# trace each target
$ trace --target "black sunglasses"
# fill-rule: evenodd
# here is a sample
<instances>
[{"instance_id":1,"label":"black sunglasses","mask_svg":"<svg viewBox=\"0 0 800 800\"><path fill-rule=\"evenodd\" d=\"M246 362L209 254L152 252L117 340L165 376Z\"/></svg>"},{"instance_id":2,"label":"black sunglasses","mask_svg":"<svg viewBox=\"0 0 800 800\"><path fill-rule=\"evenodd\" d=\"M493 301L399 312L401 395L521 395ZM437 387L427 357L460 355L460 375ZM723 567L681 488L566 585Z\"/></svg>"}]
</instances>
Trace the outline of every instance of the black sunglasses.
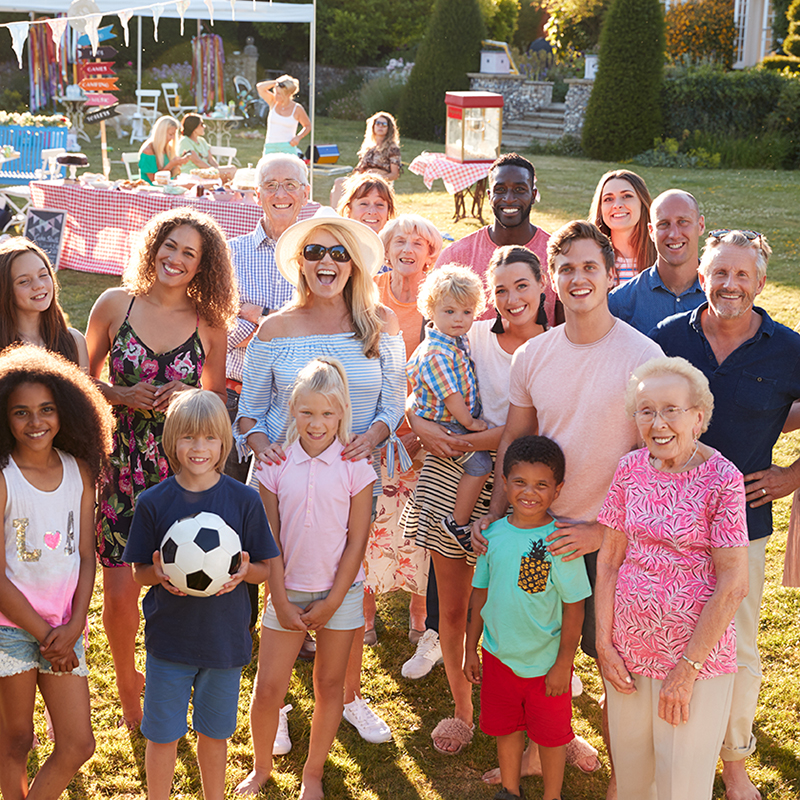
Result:
<instances>
[{"instance_id":1,"label":"black sunglasses","mask_svg":"<svg viewBox=\"0 0 800 800\"><path fill-rule=\"evenodd\" d=\"M318 244L306 244L303 249L303 257L310 262L316 262L322 260L326 254L330 254L331 259L335 262L342 263L350 261L350 256L346 249L343 245L336 245L328 247Z\"/></svg>"},{"instance_id":2,"label":"black sunglasses","mask_svg":"<svg viewBox=\"0 0 800 800\"><path fill-rule=\"evenodd\" d=\"M719 240L723 238L728 234L732 232L736 232L741 234L750 241L753 241L760 238L762 234L753 230L735 229L715 229L708 234L708 236Z\"/></svg>"}]
</instances>

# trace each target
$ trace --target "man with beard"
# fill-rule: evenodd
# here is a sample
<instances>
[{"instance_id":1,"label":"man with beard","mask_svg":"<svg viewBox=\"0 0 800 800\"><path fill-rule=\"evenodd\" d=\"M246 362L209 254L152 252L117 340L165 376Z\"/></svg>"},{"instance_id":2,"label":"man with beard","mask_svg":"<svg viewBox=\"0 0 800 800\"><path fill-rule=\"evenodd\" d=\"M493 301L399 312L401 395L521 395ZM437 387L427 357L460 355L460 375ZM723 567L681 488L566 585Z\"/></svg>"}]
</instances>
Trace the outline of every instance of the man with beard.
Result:
<instances>
[{"instance_id":1,"label":"man with beard","mask_svg":"<svg viewBox=\"0 0 800 800\"><path fill-rule=\"evenodd\" d=\"M764 236L749 230L716 230L709 235L700 264L699 279L708 301L693 311L665 319L650 334L668 356L683 356L707 376L714 399L714 415L702 441L733 462L746 479L749 576L749 592L736 613L737 667L730 718L721 753L727 800L758 800L762 797L747 775L744 759L755 751L756 743L752 730L761 679L757 637L765 574L765 549L772 530L772 501L788 495L800 486L800 458L785 469L772 463L772 451L794 401L800 398L800 335L773 321L763 309L754 306L754 299L765 287L767 263L771 250Z\"/></svg>"},{"instance_id":2,"label":"man with beard","mask_svg":"<svg viewBox=\"0 0 800 800\"><path fill-rule=\"evenodd\" d=\"M546 251L549 234L531 223L530 214L538 193L536 188L535 169L531 162L516 153L507 153L493 162L488 175L488 192L495 222L465 237L446 248L440 255L435 264L437 268L445 264L462 264L470 267L483 279L492 255L497 248L506 245L524 245L538 256L541 265L547 265ZM545 281L545 298L544 305L549 326L563 321L563 315L556 313L557 298L549 282L546 269L542 269L542 275ZM489 318L494 313L490 310L481 318Z\"/></svg>"}]
</instances>

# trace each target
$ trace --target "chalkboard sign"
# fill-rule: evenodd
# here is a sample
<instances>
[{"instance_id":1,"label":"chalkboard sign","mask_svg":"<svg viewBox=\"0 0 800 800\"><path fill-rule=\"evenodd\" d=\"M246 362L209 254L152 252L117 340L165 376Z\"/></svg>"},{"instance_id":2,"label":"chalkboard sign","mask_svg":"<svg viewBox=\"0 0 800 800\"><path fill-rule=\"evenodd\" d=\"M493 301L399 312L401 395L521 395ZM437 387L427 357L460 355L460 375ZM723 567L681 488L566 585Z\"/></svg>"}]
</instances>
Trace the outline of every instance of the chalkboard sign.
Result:
<instances>
[{"instance_id":1,"label":"chalkboard sign","mask_svg":"<svg viewBox=\"0 0 800 800\"><path fill-rule=\"evenodd\" d=\"M27 214L24 235L43 249L49 257L54 269L58 269L62 241L65 229L67 212L48 209L29 208Z\"/></svg>"}]
</instances>

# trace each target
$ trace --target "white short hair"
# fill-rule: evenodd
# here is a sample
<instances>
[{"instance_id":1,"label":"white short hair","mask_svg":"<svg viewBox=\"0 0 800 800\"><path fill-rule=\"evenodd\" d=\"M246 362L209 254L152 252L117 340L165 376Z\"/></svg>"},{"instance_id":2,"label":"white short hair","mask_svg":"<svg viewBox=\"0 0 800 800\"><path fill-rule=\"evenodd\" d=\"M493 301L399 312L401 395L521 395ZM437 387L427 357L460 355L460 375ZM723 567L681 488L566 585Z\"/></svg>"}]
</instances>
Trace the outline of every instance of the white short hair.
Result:
<instances>
[{"instance_id":1,"label":"white short hair","mask_svg":"<svg viewBox=\"0 0 800 800\"><path fill-rule=\"evenodd\" d=\"M296 172L297 180L304 185L308 185L308 171L304 162L296 156L284 153L273 153L263 156L259 161L255 170L255 184L257 188L261 188L265 182L271 178L269 177L272 170L280 166L288 167Z\"/></svg>"}]
</instances>

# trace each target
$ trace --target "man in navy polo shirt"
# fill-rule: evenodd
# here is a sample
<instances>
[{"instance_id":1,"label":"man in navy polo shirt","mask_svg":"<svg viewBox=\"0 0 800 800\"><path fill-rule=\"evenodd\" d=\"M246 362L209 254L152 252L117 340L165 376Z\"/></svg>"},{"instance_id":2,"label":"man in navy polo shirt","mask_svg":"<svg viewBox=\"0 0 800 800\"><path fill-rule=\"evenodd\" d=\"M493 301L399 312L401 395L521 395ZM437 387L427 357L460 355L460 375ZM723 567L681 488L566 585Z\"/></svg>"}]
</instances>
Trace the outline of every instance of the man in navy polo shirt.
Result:
<instances>
[{"instance_id":1,"label":"man in navy polo shirt","mask_svg":"<svg viewBox=\"0 0 800 800\"><path fill-rule=\"evenodd\" d=\"M747 776L744 759L756 749L752 729L762 674L756 645L764 578L766 545L772 530L772 501L788 495L800 486L800 458L785 469L772 463L772 452L793 402L800 397L800 335L773 321L763 309L754 306L754 299L764 288L770 248L764 237L752 231L713 231L706 243L698 275L708 301L697 309L662 321L650 334L668 356L683 356L707 375L715 403L712 421L702 440L725 455L744 473L747 493L747 519L749 534L749 594L736 613L738 671L734 687L733 706L721 754L727 800L760 800L761 795Z\"/></svg>"},{"instance_id":2,"label":"man in navy polo shirt","mask_svg":"<svg viewBox=\"0 0 800 800\"><path fill-rule=\"evenodd\" d=\"M704 221L695 198L687 192L679 190L668 190L655 198L651 206L648 229L657 251L656 264L613 290L609 296L609 308L612 314L646 334L661 321L670 316L695 309L705 301L705 295L698 280L698 242L704 230Z\"/></svg>"}]
</instances>

